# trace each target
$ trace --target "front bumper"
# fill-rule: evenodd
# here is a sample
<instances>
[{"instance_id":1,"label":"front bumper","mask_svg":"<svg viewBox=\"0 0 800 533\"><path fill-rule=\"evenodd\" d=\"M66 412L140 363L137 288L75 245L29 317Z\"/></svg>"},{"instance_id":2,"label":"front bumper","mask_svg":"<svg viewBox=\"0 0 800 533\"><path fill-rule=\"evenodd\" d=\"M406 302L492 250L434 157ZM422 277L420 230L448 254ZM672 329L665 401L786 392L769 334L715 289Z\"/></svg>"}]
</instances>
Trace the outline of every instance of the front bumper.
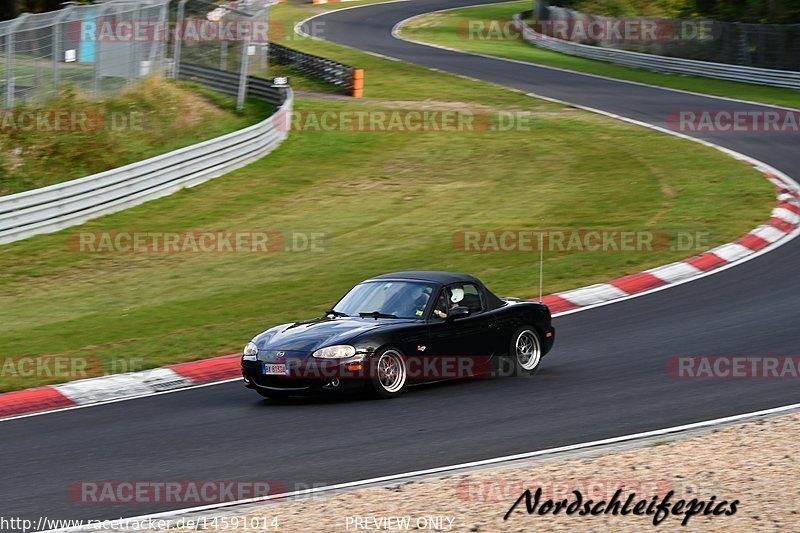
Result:
<instances>
[{"instance_id":1,"label":"front bumper","mask_svg":"<svg viewBox=\"0 0 800 533\"><path fill-rule=\"evenodd\" d=\"M352 390L362 388L366 377L358 372L348 372L344 368L349 362L325 361L314 364L302 364L294 365L288 364L288 371L286 375L264 375L262 367L263 361L241 361L243 379L247 388L298 394L321 392L330 392L340 390Z\"/></svg>"}]
</instances>

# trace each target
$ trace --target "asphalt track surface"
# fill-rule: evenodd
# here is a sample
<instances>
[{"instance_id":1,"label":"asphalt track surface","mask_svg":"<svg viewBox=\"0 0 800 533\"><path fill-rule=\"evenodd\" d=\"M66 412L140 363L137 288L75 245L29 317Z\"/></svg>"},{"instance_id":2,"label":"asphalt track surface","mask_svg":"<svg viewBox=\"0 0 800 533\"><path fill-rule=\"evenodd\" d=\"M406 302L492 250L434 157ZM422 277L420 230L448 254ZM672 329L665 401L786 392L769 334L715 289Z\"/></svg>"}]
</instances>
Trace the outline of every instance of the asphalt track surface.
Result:
<instances>
[{"instance_id":1,"label":"asphalt track surface","mask_svg":"<svg viewBox=\"0 0 800 533\"><path fill-rule=\"evenodd\" d=\"M718 274L639 298L558 318L558 342L539 374L532 378L483 380L417 387L393 401L366 401L348 398L272 403L233 383L0 423L0 516L67 518L117 518L192 506L142 503L122 505L78 504L69 497L69 488L80 480L271 480L288 489L364 479L658 429L800 402L800 388L795 380L680 380L667 375L667 360L676 355L754 355L799 354L800 242L800 238L770 253ZM394 39L389 32L397 22L423 12L476 4L476 0L425 0L371 6L326 15L325 39L415 63L589 106L662 126L674 109L760 109L754 106L435 49ZM800 176L800 152L796 136L730 133L703 137L766 162L794 177Z\"/></svg>"}]
</instances>

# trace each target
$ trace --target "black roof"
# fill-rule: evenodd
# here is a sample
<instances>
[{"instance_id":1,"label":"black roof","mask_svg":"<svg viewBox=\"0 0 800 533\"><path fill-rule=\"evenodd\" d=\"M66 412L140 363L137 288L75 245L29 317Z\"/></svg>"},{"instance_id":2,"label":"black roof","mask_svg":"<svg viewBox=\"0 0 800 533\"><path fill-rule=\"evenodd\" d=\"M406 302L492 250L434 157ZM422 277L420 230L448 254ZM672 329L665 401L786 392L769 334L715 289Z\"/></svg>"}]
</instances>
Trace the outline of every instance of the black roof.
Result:
<instances>
[{"instance_id":1,"label":"black roof","mask_svg":"<svg viewBox=\"0 0 800 533\"><path fill-rule=\"evenodd\" d=\"M384 274L370 279L403 279L439 283L445 285L462 282L470 282L475 284L484 293L488 309L496 309L507 304L495 295L479 280L471 275L456 273L436 271L406 271Z\"/></svg>"},{"instance_id":2,"label":"black roof","mask_svg":"<svg viewBox=\"0 0 800 533\"><path fill-rule=\"evenodd\" d=\"M436 271L407 271L384 274L370 279L402 279L417 280L433 282L444 284L448 284L460 282L472 282L482 286L479 280L469 275L456 273Z\"/></svg>"}]
</instances>

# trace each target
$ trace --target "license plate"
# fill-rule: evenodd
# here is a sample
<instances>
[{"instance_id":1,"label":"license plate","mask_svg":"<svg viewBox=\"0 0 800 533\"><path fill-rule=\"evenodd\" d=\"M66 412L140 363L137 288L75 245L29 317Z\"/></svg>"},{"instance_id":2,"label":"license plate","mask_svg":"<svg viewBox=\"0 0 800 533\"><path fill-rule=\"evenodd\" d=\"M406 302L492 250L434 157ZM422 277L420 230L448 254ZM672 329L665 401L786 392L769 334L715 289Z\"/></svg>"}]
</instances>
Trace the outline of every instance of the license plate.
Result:
<instances>
[{"instance_id":1,"label":"license plate","mask_svg":"<svg viewBox=\"0 0 800 533\"><path fill-rule=\"evenodd\" d=\"M263 375L286 375L286 364L273 364L263 363Z\"/></svg>"}]
</instances>

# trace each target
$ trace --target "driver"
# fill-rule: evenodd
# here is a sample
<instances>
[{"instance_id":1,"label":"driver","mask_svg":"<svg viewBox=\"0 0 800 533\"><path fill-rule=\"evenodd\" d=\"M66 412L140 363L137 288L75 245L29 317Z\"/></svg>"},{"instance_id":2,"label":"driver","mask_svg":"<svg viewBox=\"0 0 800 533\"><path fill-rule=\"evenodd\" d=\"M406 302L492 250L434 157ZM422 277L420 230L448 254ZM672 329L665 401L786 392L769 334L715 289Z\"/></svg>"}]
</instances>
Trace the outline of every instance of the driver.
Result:
<instances>
[{"instance_id":1,"label":"driver","mask_svg":"<svg viewBox=\"0 0 800 533\"><path fill-rule=\"evenodd\" d=\"M438 301L433 313L439 318L447 318L448 311L460 305L460 303L464 298L464 292L463 288L457 287L450 289L446 289ZM448 299L450 304L448 309Z\"/></svg>"}]
</instances>

